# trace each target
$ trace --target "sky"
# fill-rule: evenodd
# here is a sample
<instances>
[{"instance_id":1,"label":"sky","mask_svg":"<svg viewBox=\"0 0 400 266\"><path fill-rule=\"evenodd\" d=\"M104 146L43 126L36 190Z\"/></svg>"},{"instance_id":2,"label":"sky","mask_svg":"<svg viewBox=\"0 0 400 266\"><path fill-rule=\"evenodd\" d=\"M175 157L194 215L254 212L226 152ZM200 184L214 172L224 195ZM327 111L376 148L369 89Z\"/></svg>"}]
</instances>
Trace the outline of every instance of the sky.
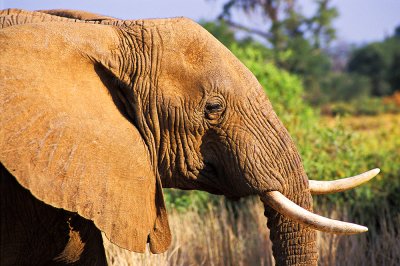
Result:
<instances>
[{"instance_id":1,"label":"sky","mask_svg":"<svg viewBox=\"0 0 400 266\"><path fill-rule=\"evenodd\" d=\"M63 8L66 9L76 9L83 10L124 19L155 18L185 16L197 21L202 19L207 20L211 20L215 19L222 9L222 5L226 0L128 0L0 0L0 8L20 8L30 10ZM334 24L337 30L338 40L341 41L359 44L375 41L380 41L385 37L392 34L396 26L400 25L400 0L333 0L332 4L338 8L340 16L336 19ZM312 12L313 6L311 0L299 0L305 13ZM244 20L245 25L249 23L249 19L247 19L243 16L238 16L238 20Z\"/></svg>"}]
</instances>

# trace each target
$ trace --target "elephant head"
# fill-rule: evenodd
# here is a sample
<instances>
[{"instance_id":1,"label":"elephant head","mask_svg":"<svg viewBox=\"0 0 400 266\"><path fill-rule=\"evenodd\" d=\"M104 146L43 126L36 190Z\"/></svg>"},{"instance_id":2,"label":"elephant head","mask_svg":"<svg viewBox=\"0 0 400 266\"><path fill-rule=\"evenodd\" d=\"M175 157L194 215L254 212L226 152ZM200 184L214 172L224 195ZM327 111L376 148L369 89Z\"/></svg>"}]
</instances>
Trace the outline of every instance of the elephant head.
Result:
<instances>
[{"instance_id":1,"label":"elephant head","mask_svg":"<svg viewBox=\"0 0 400 266\"><path fill-rule=\"evenodd\" d=\"M3 81L1 92L1 161L23 186L30 190L36 197L51 205L75 212L92 221L115 243L125 248L140 252L144 251L146 242L150 242L150 249L155 253L164 251L170 243L170 235L161 187L202 190L235 198L258 194L264 203L276 262L280 265L306 264L315 265L317 261L316 230L349 234L367 231L365 227L324 218L312 213L312 194L320 194L340 191L351 188L372 178L379 170L375 170L353 178L325 183L308 180L298 152L289 134L275 113L261 86L251 72L227 49L199 25L186 18L126 21L103 17L86 20L68 19L75 16L71 13L50 11L51 15L37 12L3 11L3 28L0 38L2 50L1 77Z\"/></svg>"}]
</instances>

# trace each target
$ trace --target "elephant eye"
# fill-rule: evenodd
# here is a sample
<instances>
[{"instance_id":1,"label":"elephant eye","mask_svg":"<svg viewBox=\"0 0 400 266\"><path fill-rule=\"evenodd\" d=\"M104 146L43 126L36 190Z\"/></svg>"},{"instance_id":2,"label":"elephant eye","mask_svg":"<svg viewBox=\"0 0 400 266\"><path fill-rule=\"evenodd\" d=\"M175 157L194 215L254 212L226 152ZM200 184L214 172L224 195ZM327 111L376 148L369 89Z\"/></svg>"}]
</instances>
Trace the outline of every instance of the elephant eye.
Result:
<instances>
[{"instance_id":1,"label":"elephant eye","mask_svg":"<svg viewBox=\"0 0 400 266\"><path fill-rule=\"evenodd\" d=\"M218 112L222 110L222 105L219 103L207 103L205 107L206 111L206 113L213 113Z\"/></svg>"},{"instance_id":2,"label":"elephant eye","mask_svg":"<svg viewBox=\"0 0 400 266\"><path fill-rule=\"evenodd\" d=\"M205 117L209 120L217 120L220 116L222 113L224 109L223 104L219 102L210 102L205 105Z\"/></svg>"}]
</instances>

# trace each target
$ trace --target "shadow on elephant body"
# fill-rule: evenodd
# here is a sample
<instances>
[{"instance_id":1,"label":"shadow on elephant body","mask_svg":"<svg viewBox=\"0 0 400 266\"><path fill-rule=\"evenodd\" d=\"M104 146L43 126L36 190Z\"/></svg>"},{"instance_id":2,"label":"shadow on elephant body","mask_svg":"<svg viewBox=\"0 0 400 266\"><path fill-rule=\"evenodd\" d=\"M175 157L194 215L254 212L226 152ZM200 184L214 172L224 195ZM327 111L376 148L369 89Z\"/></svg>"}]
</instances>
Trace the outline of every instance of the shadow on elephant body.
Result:
<instances>
[{"instance_id":1,"label":"shadow on elephant body","mask_svg":"<svg viewBox=\"0 0 400 266\"><path fill-rule=\"evenodd\" d=\"M121 115L133 125L137 126L136 125L134 118L132 107L129 103L131 99L128 99L129 92L129 88L123 84L120 80L116 78L112 72L99 63L94 64L94 70L102 83L107 90L111 97L114 103Z\"/></svg>"},{"instance_id":2,"label":"shadow on elephant body","mask_svg":"<svg viewBox=\"0 0 400 266\"><path fill-rule=\"evenodd\" d=\"M105 253L101 233L95 226L92 221L83 218L75 213L70 212L50 206L35 198L30 191L22 187L1 163L0 167L1 181L0 179L1 210L1 228L0 243L1 247L0 262L1 266L12 265L107 265Z\"/></svg>"}]
</instances>

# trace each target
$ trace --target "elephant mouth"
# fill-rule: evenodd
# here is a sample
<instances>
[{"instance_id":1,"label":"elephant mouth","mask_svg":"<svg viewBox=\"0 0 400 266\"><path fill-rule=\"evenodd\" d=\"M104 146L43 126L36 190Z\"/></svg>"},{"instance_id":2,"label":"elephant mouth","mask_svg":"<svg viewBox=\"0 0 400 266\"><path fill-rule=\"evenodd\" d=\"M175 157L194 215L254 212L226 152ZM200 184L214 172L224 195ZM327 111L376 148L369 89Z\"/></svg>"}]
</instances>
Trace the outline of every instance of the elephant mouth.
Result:
<instances>
[{"instance_id":1,"label":"elephant mouth","mask_svg":"<svg viewBox=\"0 0 400 266\"><path fill-rule=\"evenodd\" d=\"M230 200L235 201L240 200L238 199L242 198L234 193L231 187L227 187L227 185L222 183L223 178L222 177L226 176L226 175L222 167L216 167L213 163L205 162L205 165L201 171L198 180L201 185L203 190L216 195L223 195Z\"/></svg>"},{"instance_id":2,"label":"elephant mouth","mask_svg":"<svg viewBox=\"0 0 400 266\"><path fill-rule=\"evenodd\" d=\"M221 174L217 167L213 164L209 162L205 162L204 167L200 170L198 179L196 180L198 181L200 185L202 190L206 191L213 194L219 195L226 194L222 191L223 185L218 182L220 179Z\"/></svg>"},{"instance_id":3,"label":"elephant mouth","mask_svg":"<svg viewBox=\"0 0 400 266\"><path fill-rule=\"evenodd\" d=\"M214 178L218 177L218 172L216 166L213 164L209 162L205 162L205 165L201 171L201 174L207 176Z\"/></svg>"}]
</instances>

